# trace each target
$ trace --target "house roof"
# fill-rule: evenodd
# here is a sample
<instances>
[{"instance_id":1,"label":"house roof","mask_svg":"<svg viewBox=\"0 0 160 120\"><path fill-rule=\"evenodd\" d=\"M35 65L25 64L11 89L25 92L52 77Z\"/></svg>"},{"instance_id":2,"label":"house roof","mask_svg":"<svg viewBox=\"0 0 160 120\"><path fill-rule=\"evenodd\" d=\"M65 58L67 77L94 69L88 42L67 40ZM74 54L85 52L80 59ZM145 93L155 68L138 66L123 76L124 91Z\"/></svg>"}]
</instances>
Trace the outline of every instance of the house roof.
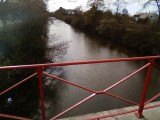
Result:
<instances>
[{"instance_id":1,"label":"house roof","mask_svg":"<svg viewBox=\"0 0 160 120\"><path fill-rule=\"evenodd\" d=\"M158 19L158 15L155 13L137 13L139 14L135 14L134 17L144 18L151 17L157 17Z\"/></svg>"}]
</instances>

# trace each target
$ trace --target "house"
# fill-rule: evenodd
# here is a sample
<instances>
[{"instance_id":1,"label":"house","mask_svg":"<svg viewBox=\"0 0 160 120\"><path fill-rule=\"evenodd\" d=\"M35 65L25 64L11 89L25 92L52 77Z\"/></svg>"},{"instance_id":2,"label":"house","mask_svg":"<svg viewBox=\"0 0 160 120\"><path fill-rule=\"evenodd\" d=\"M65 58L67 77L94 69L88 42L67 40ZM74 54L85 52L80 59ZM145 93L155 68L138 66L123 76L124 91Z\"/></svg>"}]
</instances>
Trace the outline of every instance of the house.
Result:
<instances>
[{"instance_id":1,"label":"house","mask_svg":"<svg viewBox=\"0 0 160 120\"><path fill-rule=\"evenodd\" d=\"M135 21L146 20L144 19L149 19L150 22L154 22L158 20L158 15L155 13L137 13L139 14L135 14L133 17L135 18Z\"/></svg>"},{"instance_id":2,"label":"house","mask_svg":"<svg viewBox=\"0 0 160 120\"><path fill-rule=\"evenodd\" d=\"M68 15L73 15L75 13L74 10L69 9L67 10L66 10Z\"/></svg>"}]
</instances>

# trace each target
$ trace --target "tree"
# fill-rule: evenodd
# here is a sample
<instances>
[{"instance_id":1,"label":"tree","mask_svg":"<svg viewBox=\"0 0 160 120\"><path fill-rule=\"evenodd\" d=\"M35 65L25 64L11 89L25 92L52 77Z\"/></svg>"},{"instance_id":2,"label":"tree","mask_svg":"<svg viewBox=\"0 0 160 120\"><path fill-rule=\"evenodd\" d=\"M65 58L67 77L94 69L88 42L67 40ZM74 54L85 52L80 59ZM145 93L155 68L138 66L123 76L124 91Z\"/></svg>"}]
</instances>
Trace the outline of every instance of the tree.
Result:
<instances>
[{"instance_id":1,"label":"tree","mask_svg":"<svg viewBox=\"0 0 160 120\"><path fill-rule=\"evenodd\" d=\"M148 6L149 5L153 5L157 7L159 15L159 22L160 20L160 0L149 0L144 4L144 8Z\"/></svg>"},{"instance_id":2,"label":"tree","mask_svg":"<svg viewBox=\"0 0 160 120\"><path fill-rule=\"evenodd\" d=\"M128 15L128 11L125 7L122 11L123 14Z\"/></svg>"},{"instance_id":3,"label":"tree","mask_svg":"<svg viewBox=\"0 0 160 120\"><path fill-rule=\"evenodd\" d=\"M91 7L96 7L98 9L103 9L105 5L104 2L104 0L88 0L87 5Z\"/></svg>"},{"instance_id":4,"label":"tree","mask_svg":"<svg viewBox=\"0 0 160 120\"><path fill-rule=\"evenodd\" d=\"M118 15L120 9L126 5L128 3L124 0L117 0L114 2L114 6L116 7L116 15Z\"/></svg>"},{"instance_id":5,"label":"tree","mask_svg":"<svg viewBox=\"0 0 160 120\"><path fill-rule=\"evenodd\" d=\"M18 21L16 20L26 21L35 19L39 19L41 17L45 18L42 16L46 15L47 11L46 10L46 4L41 0L0 0L0 19L2 22L4 28L6 28L7 24L7 21Z\"/></svg>"},{"instance_id":6,"label":"tree","mask_svg":"<svg viewBox=\"0 0 160 120\"><path fill-rule=\"evenodd\" d=\"M82 6L77 6L74 10L74 14L77 15L81 15L82 13Z\"/></svg>"}]
</instances>

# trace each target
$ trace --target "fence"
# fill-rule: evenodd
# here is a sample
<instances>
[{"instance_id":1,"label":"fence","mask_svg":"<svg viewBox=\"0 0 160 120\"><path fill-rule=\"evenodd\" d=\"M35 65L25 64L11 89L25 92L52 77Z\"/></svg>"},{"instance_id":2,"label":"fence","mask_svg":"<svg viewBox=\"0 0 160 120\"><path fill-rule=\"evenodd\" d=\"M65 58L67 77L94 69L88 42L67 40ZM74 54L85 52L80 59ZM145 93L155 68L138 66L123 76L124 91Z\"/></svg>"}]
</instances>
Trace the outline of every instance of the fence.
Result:
<instances>
[{"instance_id":1,"label":"fence","mask_svg":"<svg viewBox=\"0 0 160 120\"><path fill-rule=\"evenodd\" d=\"M160 68L160 66L156 64L155 63L156 58L158 61L160 58L160 56L149 56L145 57L141 57L125 58L114 59L98 60L87 61L77 62L71 62L57 63L41 64L29 65L9 66L0 67L0 71L8 70L23 69L35 69L36 71L37 72L33 74L17 83L16 84L1 92L0 91L0 96L10 91L20 85L24 83L34 77L37 76L39 81L40 96L41 106L42 120L46 120L45 108L44 103L44 99L43 80L43 75L60 81L77 87L87 91L91 93L91 95L90 95L76 104L74 105L62 112L50 119L53 120L57 119L60 117L64 114L75 108L94 97L97 95L103 94L106 95L119 99L132 104L135 105L139 106L139 108L137 109L132 110L128 111L124 111L119 113L108 115L98 117L89 119L87 120L98 120L104 118L111 117L115 116L129 113L134 112L136 112L137 117L139 117L140 118L144 116L142 114L144 109L148 109L160 106L160 104L152 106L149 106L145 107L146 105L154 100L159 97L160 97L160 93L156 95L150 99L146 101L146 96L152 71L152 70L154 66L155 65ZM101 91L96 91L77 84L70 82L66 80L53 75L46 72L44 72L44 68L50 67L63 66L79 65L86 64L108 63L114 62L131 61L139 61L142 60L148 60L148 62L146 64L127 76L109 87ZM145 81L144 88L142 92L141 99L140 103L138 103L113 94L108 92L110 90L122 83L126 81L131 77L143 70L147 68L147 72ZM19 120L31 120L29 119L11 115L1 114L0 113L0 118L9 118Z\"/></svg>"}]
</instances>

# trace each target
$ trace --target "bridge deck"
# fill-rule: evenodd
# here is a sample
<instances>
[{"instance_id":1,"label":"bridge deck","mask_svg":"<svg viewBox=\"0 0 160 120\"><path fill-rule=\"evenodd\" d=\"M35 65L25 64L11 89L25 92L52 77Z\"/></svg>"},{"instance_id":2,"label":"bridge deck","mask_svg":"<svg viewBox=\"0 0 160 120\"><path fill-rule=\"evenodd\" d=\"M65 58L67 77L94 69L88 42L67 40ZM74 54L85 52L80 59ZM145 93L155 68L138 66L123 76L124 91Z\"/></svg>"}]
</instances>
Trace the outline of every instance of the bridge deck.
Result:
<instances>
[{"instance_id":1,"label":"bridge deck","mask_svg":"<svg viewBox=\"0 0 160 120\"><path fill-rule=\"evenodd\" d=\"M143 116L144 114L144 118L141 119L137 118L138 117L134 114L136 113L130 113L121 115L108 118L100 119L103 120L160 120L160 107L155 107L157 108L153 108L145 110L144 109ZM95 113L93 113L85 115L77 116L68 118L60 119L61 120L83 120L96 117L107 115L112 114L119 112L126 111L126 110L130 110L138 108L137 106L131 106L133 107L129 107L118 109L106 111ZM160 102L154 102L149 104L147 105L151 105L160 104Z\"/></svg>"}]
</instances>

